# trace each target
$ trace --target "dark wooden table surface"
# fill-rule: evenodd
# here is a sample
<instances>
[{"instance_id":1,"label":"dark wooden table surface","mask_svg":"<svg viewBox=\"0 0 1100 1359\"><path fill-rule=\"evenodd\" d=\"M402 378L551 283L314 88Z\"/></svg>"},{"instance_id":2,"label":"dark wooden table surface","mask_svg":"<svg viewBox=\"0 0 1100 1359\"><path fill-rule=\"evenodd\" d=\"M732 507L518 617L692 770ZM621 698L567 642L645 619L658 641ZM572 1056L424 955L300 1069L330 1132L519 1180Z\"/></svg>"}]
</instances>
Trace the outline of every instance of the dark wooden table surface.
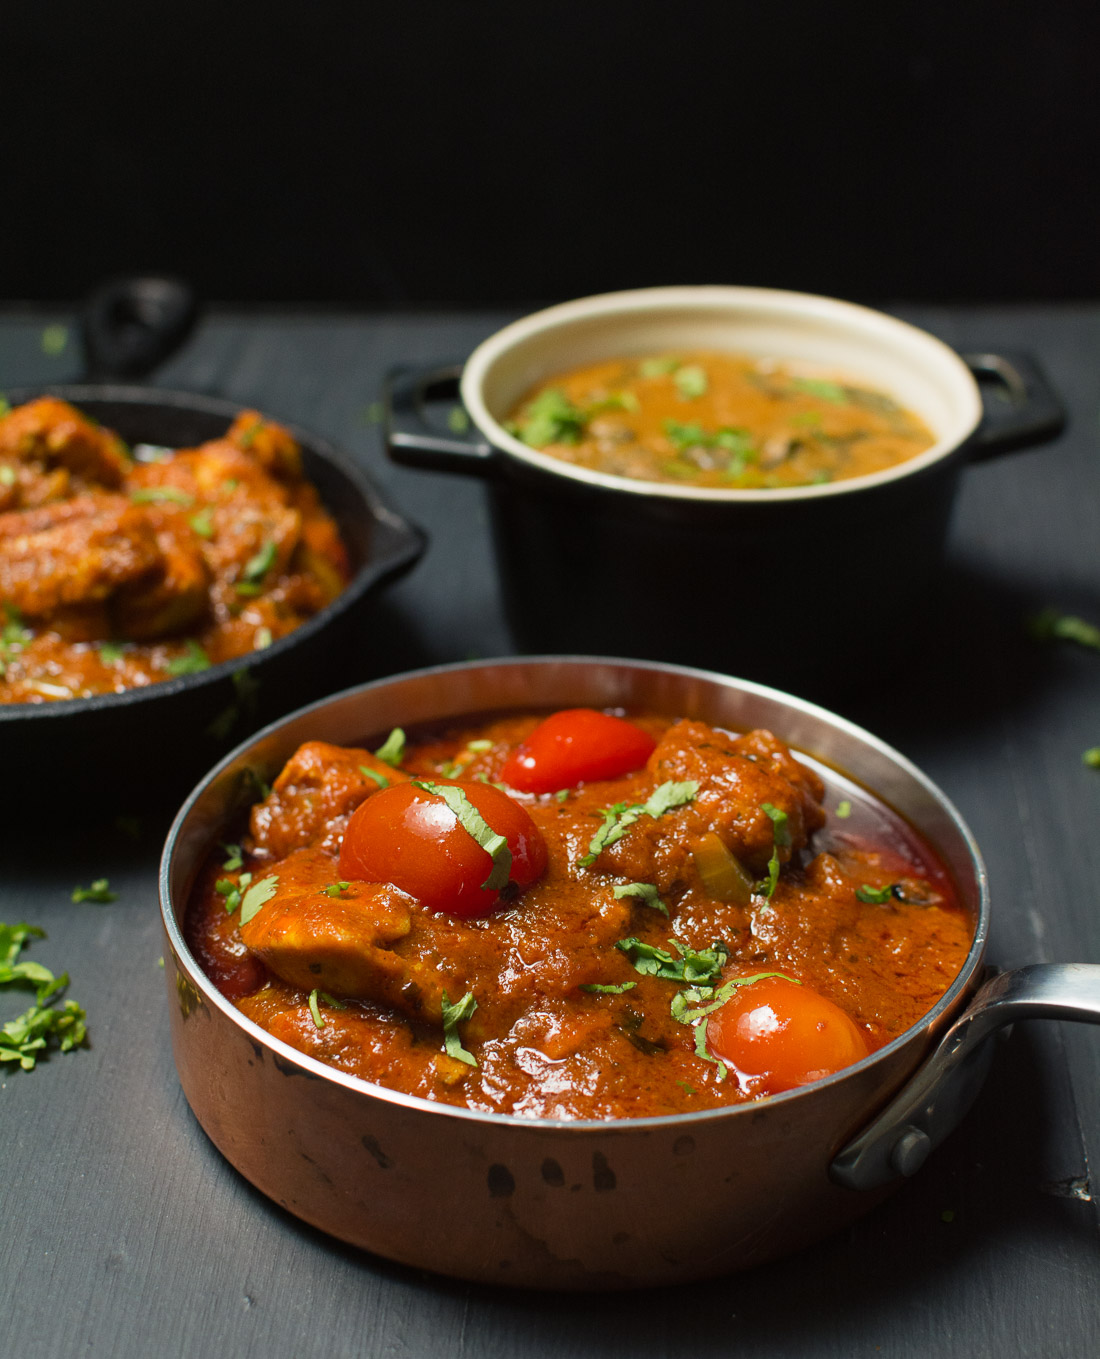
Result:
<instances>
[{"instance_id":1,"label":"dark wooden table surface","mask_svg":"<svg viewBox=\"0 0 1100 1359\"><path fill-rule=\"evenodd\" d=\"M568 1297L510 1292L439 1279L350 1250L299 1224L250 1188L211 1147L180 1095L169 1049L155 880L165 818L143 810L138 836L72 801L58 785L55 816L31 831L0 828L0 920L29 920L49 932L31 955L72 977L71 994L88 1009L91 1047L0 1078L0 1270L7 1281L0 1353L11 1358L219 1354L267 1359L383 1355L498 1357L830 1356L1088 1356L1100 1353L1100 1238L1092 1168L1100 1159L1100 1031L1050 1022L1019 1027L999 1049L992 1077L966 1123L891 1200L844 1234L781 1264L695 1286L630 1295ZM1100 962L1100 773L1082 764L1082 750L1100 743L1100 653L1030 640L1025 619L1048 604L1100 621L1100 306L1019 308L898 309L959 348L1027 349L1039 357L1065 399L1072 423L1058 443L969 469L952 533L950 585L913 618L912 666L901 682L873 684L875 619L866 621L871 681L834 706L901 748L946 789L984 847L994 894L991 959L1005 968L1034 960ZM510 652L491 557L484 490L475 482L389 467L369 407L390 364L459 358L507 318L497 313L334 316L211 313L184 350L156 375L157 384L221 394L313 428L345 449L432 537L428 554L374 612L375 645L362 677L423 664ZM74 334L42 328L69 324L67 316L10 311L0 316L0 387L73 378L79 371ZM118 896L112 904L72 904L71 888L106 875ZM653 1212L691 1215L692 1203L654 1203ZM3 1020L26 1002L3 996ZM440 1230L446 1230L446 1186L440 1186Z\"/></svg>"}]
</instances>

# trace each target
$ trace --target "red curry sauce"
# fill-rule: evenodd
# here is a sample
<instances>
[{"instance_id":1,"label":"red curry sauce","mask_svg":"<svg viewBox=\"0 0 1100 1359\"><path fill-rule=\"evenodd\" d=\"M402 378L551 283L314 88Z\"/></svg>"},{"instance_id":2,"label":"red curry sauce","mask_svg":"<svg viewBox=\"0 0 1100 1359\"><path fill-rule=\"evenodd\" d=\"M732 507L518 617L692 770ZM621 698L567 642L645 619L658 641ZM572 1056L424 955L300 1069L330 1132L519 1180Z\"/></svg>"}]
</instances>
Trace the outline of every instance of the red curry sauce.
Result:
<instances>
[{"instance_id":1,"label":"red curry sauce","mask_svg":"<svg viewBox=\"0 0 1100 1359\"><path fill-rule=\"evenodd\" d=\"M856 1036L851 1061L889 1041L920 1020L955 978L970 948L972 928L943 866L904 820L848 782L797 759L767 731L735 735L697 722L642 716L632 720L656 742L643 767L543 795L508 792L530 815L546 846L545 871L521 892L510 882L483 917L465 918L432 910L389 883L354 880L341 870L341 848L356 809L410 778L473 788L495 780L542 719L527 714L421 736L393 767L368 750L308 742L295 753L252 814L241 843L214 854L196 886L186 919L188 943L212 980L250 1019L299 1050L360 1078L440 1102L526 1116L600 1119L688 1112L759 1098L774 1087L711 1051L715 1019L694 1015L726 987L740 1002L756 984L729 980L779 972L791 982L767 983L820 1000ZM641 814L595 855L592 838L621 813L664 796L668 810ZM703 971L710 990L651 970L675 971L687 958Z\"/></svg>"}]
</instances>

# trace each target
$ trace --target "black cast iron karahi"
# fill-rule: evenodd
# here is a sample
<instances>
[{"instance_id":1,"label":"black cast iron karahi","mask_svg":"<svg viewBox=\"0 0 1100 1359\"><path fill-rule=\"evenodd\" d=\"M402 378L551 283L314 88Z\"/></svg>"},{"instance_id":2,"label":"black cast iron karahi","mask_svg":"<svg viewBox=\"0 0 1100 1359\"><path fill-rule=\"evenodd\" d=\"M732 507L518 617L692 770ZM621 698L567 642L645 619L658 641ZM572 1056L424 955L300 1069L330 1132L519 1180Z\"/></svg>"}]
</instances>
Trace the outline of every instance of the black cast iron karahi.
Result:
<instances>
[{"instance_id":1,"label":"black cast iron karahi","mask_svg":"<svg viewBox=\"0 0 1100 1359\"><path fill-rule=\"evenodd\" d=\"M811 703L741 680L678 666L567 656L493 661L413 672L352 689L294 714L237 748L198 785L176 818L162 858L160 888L173 1053L184 1093L206 1133L234 1167L274 1201L308 1223L382 1256L456 1277L523 1287L591 1289L642 1287L714 1276L781 1256L846 1225L916 1170L965 1113L981 1086L992 1052L988 1034L1019 1019L1048 1016L1100 1023L1100 965L1035 965L982 980L991 909L985 867L968 829L943 793L906 759L865 731ZM960 900L974 920L974 943L957 979L923 1019L884 1048L823 1081L764 1100L696 1114L605 1121L530 1119L460 1109L368 1084L298 1052L246 1019L205 977L185 941L183 921L189 894L210 850L239 828L241 814L303 740L357 743L403 726L516 710L578 706L672 713L735 729L766 726L830 776L872 791L902 814L932 844L955 878ZM690 1213L664 1212L667 1203L689 1203Z\"/></svg>"},{"instance_id":2,"label":"black cast iron karahi","mask_svg":"<svg viewBox=\"0 0 1100 1359\"><path fill-rule=\"evenodd\" d=\"M492 335L459 367L395 371L388 386L388 444L391 457L408 466L480 476L489 484L494 536L509 620L520 650L621 653L707 665L820 695L822 673L833 676L830 695L872 670L878 683L910 654L913 619L935 618L928 594L943 584L945 539L961 473L969 463L1050 440L1065 423L1060 404L1034 362L1025 355L957 354L936 338L893 317L836 299L770 289L714 286L650 288L581 299L526 316ZM933 448L897 468L828 484L768 490L716 489L633 480L566 463L522 443L505 427L516 404L542 381L590 362L690 350L714 350L770 358L875 387L921 415L937 438ZM472 424L466 435L431 420L433 402L459 395Z\"/></svg>"},{"instance_id":3,"label":"black cast iron karahi","mask_svg":"<svg viewBox=\"0 0 1100 1359\"><path fill-rule=\"evenodd\" d=\"M89 816L106 807L113 815L141 811L177 798L221 752L258 726L332 688L335 675L350 683L364 654L361 621L369 596L415 563L426 540L338 450L308 431L287 425L302 447L304 471L338 524L351 561L351 578L345 590L320 613L267 649L191 674L125 692L39 704L0 705L0 739L5 775L0 788L0 808L16 820L38 815L63 798L85 797ZM243 407L221 399L143 387L93 383L7 392L12 405L49 393L70 402L133 444L188 447L222 435Z\"/></svg>"}]
</instances>

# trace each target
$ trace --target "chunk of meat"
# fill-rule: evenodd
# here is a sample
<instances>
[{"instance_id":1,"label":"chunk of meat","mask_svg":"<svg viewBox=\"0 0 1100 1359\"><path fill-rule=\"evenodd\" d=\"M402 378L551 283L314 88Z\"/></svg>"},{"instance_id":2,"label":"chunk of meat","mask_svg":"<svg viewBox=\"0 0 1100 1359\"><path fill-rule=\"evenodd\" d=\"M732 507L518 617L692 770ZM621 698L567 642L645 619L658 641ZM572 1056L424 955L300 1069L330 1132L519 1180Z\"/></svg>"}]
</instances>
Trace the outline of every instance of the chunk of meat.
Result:
<instances>
[{"instance_id":1,"label":"chunk of meat","mask_svg":"<svg viewBox=\"0 0 1100 1359\"><path fill-rule=\"evenodd\" d=\"M404 893L386 884L352 882L342 889L335 879L335 864L329 856L303 850L279 864L277 893L240 929L243 942L275 975L307 991L317 988L336 996L368 1000L392 1007L411 1018L442 1026L442 998L449 979L420 958L405 958L394 952L392 945L410 935L413 903ZM458 1000L455 981L450 981L451 999Z\"/></svg>"},{"instance_id":2,"label":"chunk of meat","mask_svg":"<svg viewBox=\"0 0 1100 1359\"><path fill-rule=\"evenodd\" d=\"M36 508L0 515L0 599L13 605L26 619L46 619L61 609L92 604L105 600L125 585L153 575L164 561L151 524L141 510L119 495L90 494Z\"/></svg>"},{"instance_id":3,"label":"chunk of meat","mask_svg":"<svg viewBox=\"0 0 1100 1359\"><path fill-rule=\"evenodd\" d=\"M271 795L252 809L249 826L255 851L277 859L313 843L332 855L338 851L349 816L363 800L387 784L407 780L408 775L384 763L366 749L341 747L318 740L301 745L276 778ZM374 770L375 778L363 770Z\"/></svg>"},{"instance_id":4,"label":"chunk of meat","mask_svg":"<svg viewBox=\"0 0 1100 1359\"><path fill-rule=\"evenodd\" d=\"M154 639L184 632L200 623L209 608L210 571L195 535L183 525L169 521L156 528L155 537L161 558L158 568L151 578L128 585L119 590L112 602L111 614L114 636L138 641Z\"/></svg>"},{"instance_id":5,"label":"chunk of meat","mask_svg":"<svg viewBox=\"0 0 1100 1359\"><path fill-rule=\"evenodd\" d=\"M693 850L705 835L715 834L750 872L763 874L775 846L775 824L764 808L765 803L786 814L789 844L778 849L782 863L807 844L810 834L825 822L820 803L825 791L817 774L797 761L775 737L763 730L735 737L698 722L686 720L674 724L660 740L647 765L654 787L666 781L697 781L699 789L691 802L657 817L641 816L622 839L600 853L597 868L656 885L661 892L681 888L694 880Z\"/></svg>"},{"instance_id":6,"label":"chunk of meat","mask_svg":"<svg viewBox=\"0 0 1100 1359\"><path fill-rule=\"evenodd\" d=\"M259 554L271 554L263 574L277 574L287 571L302 536L302 514L291 504L288 489L269 475L256 460L226 440L216 440L196 449L181 451L166 461L137 466L128 480L139 496L148 497L163 514L173 514L190 523L198 510L205 520L205 531L197 540L213 574L228 585L231 602L240 602L232 590Z\"/></svg>"},{"instance_id":7,"label":"chunk of meat","mask_svg":"<svg viewBox=\"0 0 1100 1359\"><path fill-rule=\"evenodd\" d=\"M273 476L285 481L298 481L302 475L302 463L300 447L288 430L277 424L265 421L258 411L250 410L239 413L226 435L227 440L246 452Z\"/></svg>"},{"instance_id":8,"label":"chunk of meat","mask_svg":"<svg viewBox=\"0 0 1100 1359\"><path fill-rule=\"evenodd\" d=\"M12 459L22 462L38 463L46 467L62 466L88 485L115 488L120 486L129 465L124 446L117 436L95 424L66 402L50 397L44 397L14 409L0 419L0 460Z\"/></svg>"}]
</instances>

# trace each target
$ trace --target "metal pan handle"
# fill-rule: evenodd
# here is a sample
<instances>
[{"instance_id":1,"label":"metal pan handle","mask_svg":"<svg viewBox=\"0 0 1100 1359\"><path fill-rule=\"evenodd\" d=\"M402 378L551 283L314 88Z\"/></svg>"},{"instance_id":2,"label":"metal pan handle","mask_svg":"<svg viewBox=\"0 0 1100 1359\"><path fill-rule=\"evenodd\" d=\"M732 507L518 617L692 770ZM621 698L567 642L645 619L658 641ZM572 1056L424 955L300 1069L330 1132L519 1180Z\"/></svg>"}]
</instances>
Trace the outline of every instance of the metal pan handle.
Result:
<instances>
[{"instance_id":1,"label":"metal pan handle","mask_svg":"<svg viewBox=\"0 0 1100 1359\"><path fill-rule=\"evenodd\" d=\"M985 983L921 1068L884 1110L834 1158L829 1171L831 1179L848 1188L867 1190L916 1173L931 1152L952 1131L973 1102L992 1056L992 1047L984 1042L996 1030L1024 1019L1055 1018L1100 1024L1100 964L1037 964L997 975Z\"/></svg>"},{"instance_id":2,"label":"metal pan handle","mask_svg":"<svg viewBox=\"0 0 1100 1359\"><path fill-rule=\"evenodd\" d=\"M978 380L986 379L982 394L984 411L982 420L968 447L971 461L980 461L1022 448L1036 446L1057 437L1065 427L1066 417L1060 399L1041 368L1029 354L1016 352L1000 353L969 353L960 356Z\"/></svg>"},{"instance_id":3,"label":"metal pan handle","mask_svg":"<svg viewBox=\"0 0 1100 1359\"><path fill-rule=\"evenodd\" d=\"M474 428L465 433L454 429L449 436L442 434L427 418L427 406L449 399L456 410L462 365L455 364L424 369L398 368L389 373L384 390L386 444L390 459L400 464L421 469L463 473L485 476L492 471L495 463L493 447Z\"/></svg>"}]
</instances>

